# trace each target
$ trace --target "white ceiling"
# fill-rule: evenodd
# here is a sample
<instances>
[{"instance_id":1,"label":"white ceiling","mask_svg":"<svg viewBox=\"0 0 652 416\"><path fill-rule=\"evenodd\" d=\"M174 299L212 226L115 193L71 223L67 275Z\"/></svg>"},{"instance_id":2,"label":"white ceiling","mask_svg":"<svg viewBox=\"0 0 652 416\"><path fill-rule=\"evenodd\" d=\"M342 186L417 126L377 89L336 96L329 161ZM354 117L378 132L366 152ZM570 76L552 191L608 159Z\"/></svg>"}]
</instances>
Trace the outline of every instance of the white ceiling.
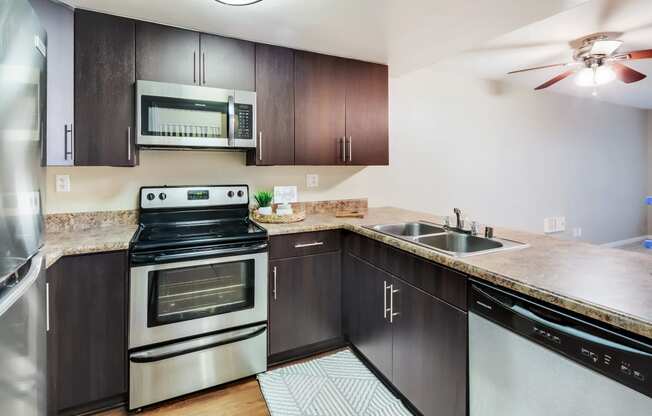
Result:
<instances>
[{"instance_id":1,"label":"white ceiling","mask_svg":"<svg viewBox=\"0 0 652 416\"><path fill-rule=\"evenodd\" d=\"M229 7L210 0L61 0L72 6L250 40L389 64L393 76L427 66L446 56L477 45L482 42L558 13L588 0L304 0L266 0L247 7Z\"/></svg>"},{"instance_id":2,"label":"white ceiling","mask_svg":"<svg viewBox=\"0 0 652 416\"><path fill-rule=\"evenodd\" d=\"M478 77L511 82L532 89L566 70L562 68L555 68L510 75L505 75L508 71L536 66L572 61L569 42L587 35L598 32L612 32L623 33L618 37L625 42L620 51L652 49L652 0L593 0L574 8L496 38L477 48L448 59L440 64L444 67L456 68L468 71ZM598 95L595 99L639 108L652 109L652 60L630 61L627 65L649 76L645 80L629 85L616 81L597 89ZM592 88L583 88L576 86L573 78L570 77L543 91L533 92L535 94L558 93L579 96L591 97Z\"/></svg>"}]
</instances>

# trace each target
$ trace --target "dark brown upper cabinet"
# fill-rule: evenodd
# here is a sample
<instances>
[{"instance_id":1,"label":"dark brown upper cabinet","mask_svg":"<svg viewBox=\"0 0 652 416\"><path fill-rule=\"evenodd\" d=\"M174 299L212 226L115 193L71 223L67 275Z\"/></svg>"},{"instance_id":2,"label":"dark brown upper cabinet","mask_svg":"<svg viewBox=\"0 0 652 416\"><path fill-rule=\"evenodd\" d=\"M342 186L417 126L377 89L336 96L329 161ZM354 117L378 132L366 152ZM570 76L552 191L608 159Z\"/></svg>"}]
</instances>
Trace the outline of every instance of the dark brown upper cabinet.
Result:
<instances>
[{"instance_id":1,"label":"dark brown upper cabinet","mask_svg":"<svg viewBox=\"0 0 652 416\"><path fill-rule=\"evenodd\" d=\"M294 72L294 50L275 46L256 44L256 64L255 68L257 99L257 149L248 152L247 163L251 165L293 165L295 161Z\"/></svg>"},{"instance_id":2,"label":"dark brown upper cabinet","mask_svg":"<svg viewBox=\"0 0 652 416\"><path fill-rule=\"evenodd\" d=\"M74 159L76 165L93 166L133 166L137 164L134 124L135 40L135 24L132 20L78 9L75 13L75 33L74 50L75 74L74 78L75 104L75 132Z\"/></svg>"},{"instance_id":3,"label":"dark brown upper cabinet","mask_svg":"<svg viewBox=\"0 0 652 416\"><path fill-rule=\"evenodd\" d=\"M140 21L136 23L136 79L162 82L200 85L200 35L196 32Z\"/></svg>"},{"instance_id":4,"label":"dark brown upper cabinet","mask_svg":"<svg viewBox=\"0 0 652 416\"><path fill-rule=\"evenodd\" d=\"M255 91L255 45L250 42L176 28L145 22L138 22L136 26L137 79L173 83Z\"/></svg>"},{"instance_id":5,"label":"dark brown upper cabinet","mask_svg":"<svg viewBox=\"0 0 652 416\"><path fill-rule=\"evenodd\" d=\"M341 58L313 53L297 51L295 57L295 165L336 165L345 163L344 149L344 142L346 131L345 119L346 111L346 69L345 60Z\"/></svg>"},{"instance_id":6,"label":"dark brown upper cabinet","mask_svg":"<svg viewBox=\"0 0 652 416\"><path fill-rule=\"evenodd\" d=\"M385 165L389 164L388 147L388 66L353 60L346 60L347 81L346 86L346 163L354 165Z\"/></svg>"},{"instance_id":7,"label":"dark brown upper cabinet","mask_svg":"<svg viewBox=\"0 0 652 416\"><path fill-rule=\"evenodd\" d=\"M202 33L200 37L201 63L201 84L205 86L220 88L254 91L256 90L255 68L255 44L251 42Z\"/></svg>"}]
</instances>

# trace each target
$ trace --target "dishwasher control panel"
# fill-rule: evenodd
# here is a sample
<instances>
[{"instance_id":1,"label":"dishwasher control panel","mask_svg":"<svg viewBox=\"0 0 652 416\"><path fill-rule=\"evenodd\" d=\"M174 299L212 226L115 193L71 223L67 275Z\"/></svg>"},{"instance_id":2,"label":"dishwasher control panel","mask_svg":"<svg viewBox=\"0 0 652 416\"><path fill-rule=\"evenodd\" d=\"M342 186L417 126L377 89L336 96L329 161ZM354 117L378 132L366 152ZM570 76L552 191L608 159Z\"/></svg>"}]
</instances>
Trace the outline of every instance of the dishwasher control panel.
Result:
<instances>
[{"instance_id":1,"label":"dishwasher control panel","mask_svg":"<svg viewBox=\"0 0 652 416\"><path fill-rule=\"evenodd\" d=\"M469 311L475 313L543 346L652 398L652 345L617 332L610 328L603 327L560 310L556 308L508 291L484 284L473 282L469 290Z\"/></svg>"}]
</instances>

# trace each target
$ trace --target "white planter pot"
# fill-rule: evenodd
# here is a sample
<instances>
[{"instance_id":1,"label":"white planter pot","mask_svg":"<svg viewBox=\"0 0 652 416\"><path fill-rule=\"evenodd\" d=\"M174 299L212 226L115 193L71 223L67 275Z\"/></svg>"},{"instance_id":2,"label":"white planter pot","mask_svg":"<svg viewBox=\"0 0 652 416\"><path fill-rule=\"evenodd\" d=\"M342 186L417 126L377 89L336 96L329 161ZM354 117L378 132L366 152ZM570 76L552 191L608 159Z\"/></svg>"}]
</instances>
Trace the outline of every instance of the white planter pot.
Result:
<instances>
[{"instance_id":1,"label":"white planter pot","mask_svg":"<svg viewBox=\"0 0 652 416\"><path fill-rule=\"evenodd\" d=\"M258 213L262 215L272 215L272 208L271 206L269 207L262 207L258 208Z\"/></svg>"}]
</instances>

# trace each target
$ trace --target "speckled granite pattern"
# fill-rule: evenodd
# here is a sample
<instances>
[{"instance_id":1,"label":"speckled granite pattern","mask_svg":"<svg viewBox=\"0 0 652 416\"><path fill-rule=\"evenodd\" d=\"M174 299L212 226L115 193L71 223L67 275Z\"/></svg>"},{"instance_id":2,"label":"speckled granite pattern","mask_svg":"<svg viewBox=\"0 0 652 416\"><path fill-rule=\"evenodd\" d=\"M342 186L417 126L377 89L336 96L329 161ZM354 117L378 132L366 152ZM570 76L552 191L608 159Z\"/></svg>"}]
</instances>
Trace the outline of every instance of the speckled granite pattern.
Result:
<instances>
[{"instance_id":1,"label":"speckled granite pattern","mask_svg":"<svg viewBox=\"0 0 652 416\"><path fill-rule=\"evenodd\" d=\"M516 250L461 258L450 257L426 248L364 228L368 225L420 220L441 222L441 217L394 208L370 208L365 219L344 219L325 214L310 215L304 222L292 224L261 224L272 235L335 229L346 229L385 243L484 280L513 290L652 339L652 256L572 241L567 241L542 235L496 228L495 236L528 243L530 247Z\"/></svg>"},{"instance_id":2,"label":"speckled granite pattern","mask_svg":"<svg viewBox=\"0 0 652 416\"><path fill-rule=\"evenodd\" d=\"M93 228L120 225L135 225L138 221L138 210L124 210L122 211L110 211L88 212L72 213L50 214L45 215L45 222L46 232L56 232L82 230Z\"/></svg>"},{"instance_id":3,"label":"speckled granite pattern","mask_svg":"<svg viewBox=\"0 0 652 416\"><path fill-rule=\"evenodd\" d=\"M137 229L137 225L113 225L109 226L90 228L83 230L51 232L47 232L45 236L45 244L41 251L45 254L46 263L46 268L52 265L63 256L81 254L125 250L129 248L129 243Z\"/></svg>"},{"instance_id":4,"label":"speckled granite pattern","mask_svg":"<svg viewBox=\"0 0 652 416\"><path fill-rule=\"evenodd\" d=\"M368 207L368 200L365 198L361 199L352 199L338 200L320 201L300 202L292 204L294 210L302 210L309 214L313 214L334 213L343 210L366 210Z\"/></svg>"}]
</instances>

